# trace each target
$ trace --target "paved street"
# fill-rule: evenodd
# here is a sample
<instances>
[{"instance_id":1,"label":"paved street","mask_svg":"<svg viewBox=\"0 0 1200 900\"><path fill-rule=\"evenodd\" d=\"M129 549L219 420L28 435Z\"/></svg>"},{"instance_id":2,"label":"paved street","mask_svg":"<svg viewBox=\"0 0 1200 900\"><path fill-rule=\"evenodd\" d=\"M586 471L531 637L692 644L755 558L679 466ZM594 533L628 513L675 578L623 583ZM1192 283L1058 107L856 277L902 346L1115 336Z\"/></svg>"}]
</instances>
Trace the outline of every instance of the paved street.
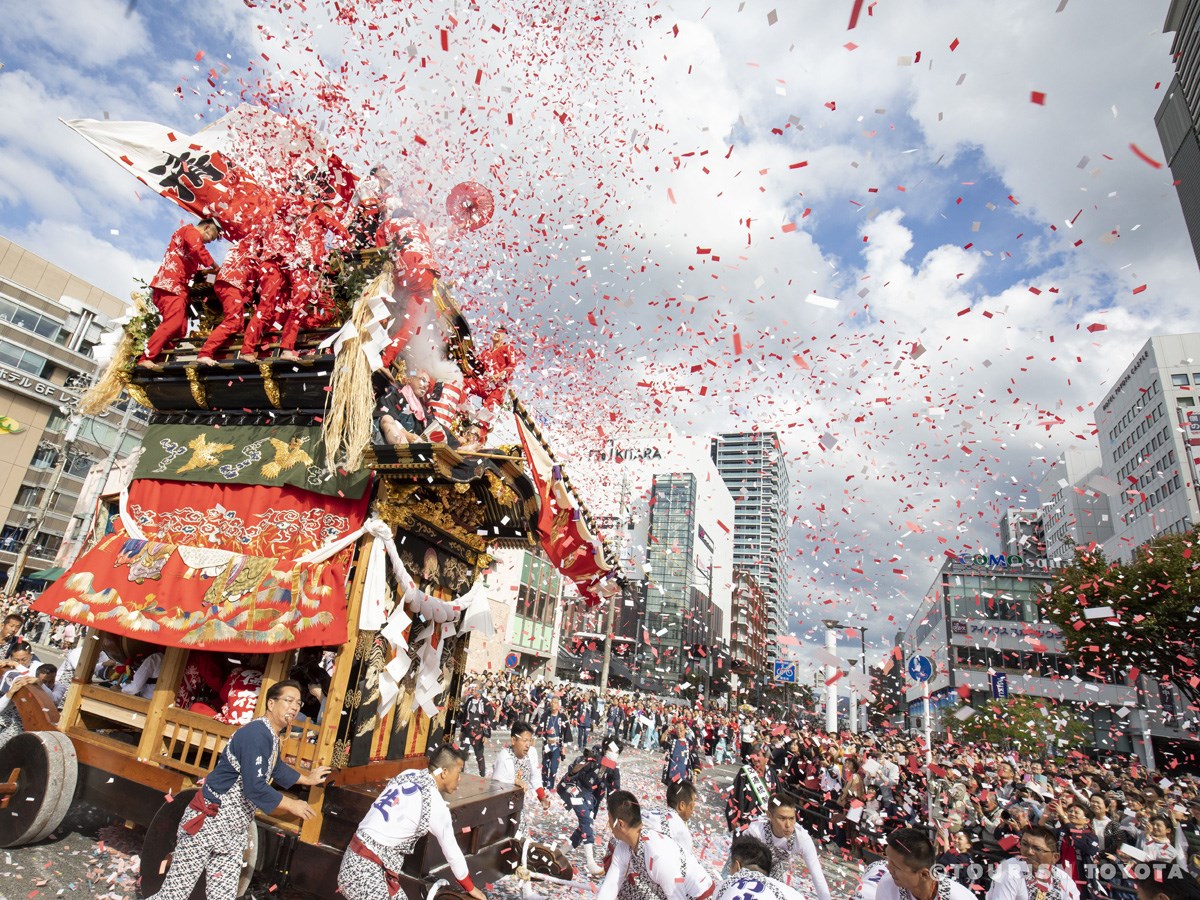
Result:
<instances>
[{"instance_id":1,"label":"paved street","mask_svg":"<svg viewBox=\"0 0 1200 900\"><path fill-rule=\"evenodd\" d=\"M0 880L0 900L32 900L57 897L108 900L132 900L136 898L137 858L144 837L141 829L127 829L117 819L82 803L68 817L58 833L39 845L1 852L6 876ZM706 768L701 779L701 801L691 825L701 861L717 872L725 863L729 842L722 815L723 801L719 795L731 782L735 769L731 766ZM646 805L662 805L663 791L660 781L662 756L628 749L621 760L623 786L635 792ZM555 795L547 812L534 802L529 826L534 835L545 840L563 840L575 826L574 818ZM857 880L857 866L842 861L835 850L825 853L827 877L835 897L850 897ZM253 885L251 895L262 900L268 897L289 900L306 900L311 896L302 891L272 889L272 885ZM520 894L511 878L485 888L490 896L514 900ZM489 762L507 738L501 732L489 744ZM601 843L607 834L606 814L601 813L597 827ZM550 893L562 899L573 895L568 889L553 888ZM571 858L579 871L583 857L577 852ZM468 771L474 771L474 758L468 761ZM582 874L576 879L588 882Z\"/></svg>"}]
</instances>

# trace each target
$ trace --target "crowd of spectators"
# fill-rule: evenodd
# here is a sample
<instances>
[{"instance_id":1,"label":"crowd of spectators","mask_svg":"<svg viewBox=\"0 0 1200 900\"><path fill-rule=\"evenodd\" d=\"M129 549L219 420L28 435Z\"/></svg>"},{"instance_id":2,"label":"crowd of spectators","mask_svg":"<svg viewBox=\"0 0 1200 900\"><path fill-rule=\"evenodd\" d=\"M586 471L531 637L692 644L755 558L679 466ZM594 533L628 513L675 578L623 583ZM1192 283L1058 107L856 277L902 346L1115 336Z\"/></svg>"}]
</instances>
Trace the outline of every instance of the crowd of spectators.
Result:
<instances>
[{"instance_id":1,"label":"crowd of spectators","mask_svg":"<svg viewBox=\"0 0 1200 900\"><path fill-rule=\"evenodd\" d=\"M716 765L737 766L725 813L733 833L766 810L757 808L747 783L759 777L767 791L795 796L801 821L845 859L877 860L884 855L886 835L901 827L925 827L933 841L940 865L960 883L983 896L1000 864L1048 851L1082 898L1134 898L1137 889L1128 867L1161 864L1182 873L1200 873L1200 778L1180 765L1168 771L1149 771L1133 757L1096 758L1075 751L1061 758L1031 759L999 745L936 743L927 768L923 742L901 732L829 735L802 722L777 718L749 708L730 710L718 705L681 703L668 699L533 680L508 672L481 676L478 685L499 726L520 719L538 723L555 699L570 727L562 741L580 746L611 734L627 745L665 753L664 782L681 740L687 744L685 772L693 781L702 769Z\"/></svg>"}]
</instances>

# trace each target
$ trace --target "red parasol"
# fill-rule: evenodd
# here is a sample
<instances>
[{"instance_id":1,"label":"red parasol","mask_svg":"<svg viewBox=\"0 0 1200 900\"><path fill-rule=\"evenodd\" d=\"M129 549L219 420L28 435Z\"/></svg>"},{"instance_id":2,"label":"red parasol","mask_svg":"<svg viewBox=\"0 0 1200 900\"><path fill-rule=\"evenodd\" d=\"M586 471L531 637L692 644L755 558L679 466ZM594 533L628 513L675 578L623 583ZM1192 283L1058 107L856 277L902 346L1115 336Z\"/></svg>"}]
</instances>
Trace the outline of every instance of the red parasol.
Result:
<instances>
[{"instance_id":1,"label":"red parasol","mask_svg":"<svg viewBox=\"0 0 1200 900\"><path fill-rule=\"evenodd\" d=\"M456 230L473 231L486 225L492 219L494 208L494 199L490 190L477 182L468 181L457 184L450 192L446 201L446 210Z\"/></svg>"}]
</instances>

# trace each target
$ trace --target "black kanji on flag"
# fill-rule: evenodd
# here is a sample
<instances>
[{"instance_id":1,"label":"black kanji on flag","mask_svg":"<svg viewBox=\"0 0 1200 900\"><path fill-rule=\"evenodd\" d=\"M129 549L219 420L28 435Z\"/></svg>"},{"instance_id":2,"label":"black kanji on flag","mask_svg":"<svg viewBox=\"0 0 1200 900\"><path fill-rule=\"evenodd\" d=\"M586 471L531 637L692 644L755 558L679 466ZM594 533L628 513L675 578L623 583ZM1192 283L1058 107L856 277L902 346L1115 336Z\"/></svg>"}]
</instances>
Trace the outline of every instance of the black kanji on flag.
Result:
<instances>
[{"instance_id":1,"label":"black kanji on flag","mask_svg":"<svg viewBox=\"0 0 1200 900\"><path fill-rule=\"evenodd\" d=\"M189 204L195 202L196 198L194 191L200 189L205 179L215 182L222 181L226 174L215 164L210 153L203 153L193 158L192 151L185 151L178 156L167 154L167 162L147 170L153 175L164 176L158 183L162 189L174 189L182 202Z\"/></svg>"}]
</instances>

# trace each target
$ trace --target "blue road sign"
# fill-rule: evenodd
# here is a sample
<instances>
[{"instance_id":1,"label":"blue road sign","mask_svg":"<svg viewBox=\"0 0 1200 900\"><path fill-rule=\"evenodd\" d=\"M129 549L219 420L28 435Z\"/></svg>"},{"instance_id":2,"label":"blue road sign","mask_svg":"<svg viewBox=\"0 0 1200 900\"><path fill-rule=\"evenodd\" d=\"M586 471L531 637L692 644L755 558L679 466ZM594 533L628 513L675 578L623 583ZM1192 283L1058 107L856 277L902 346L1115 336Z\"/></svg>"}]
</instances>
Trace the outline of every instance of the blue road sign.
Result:
<instances>
[{"instance_id":1,"label":"blue road sign","mask_svg":"<svg viewBox=\"0 0 1200 900\"><path fill-rule=\"evenodd\" d=\"M506 656L505 663L506 667L511 668L516 668L519 664L519 656L515 653L510 653Z\"/></svg>"},{"instance_id":2,"label":"blue road sign","mask_svg":"<svg viewBox=\"0 0 1200 900\"><path fill-rule=\"evenodd\" d=\"M774 666L774 679L776 682L789 683L796 683L796 663L790 661L776 660Z\"/></svg>"},{"instance_id":3,"label":"blue road sign","mask_svg":"<svg viewBox=\"0 0 1200 900\"><path fill-rule=\"evenodd\" d=\"M932 677L933 671L933 665L930 659L922 655L917 655L910 658L908 664L908 674L915 682L926 682Z\"/></svg>"}]
</instances>

